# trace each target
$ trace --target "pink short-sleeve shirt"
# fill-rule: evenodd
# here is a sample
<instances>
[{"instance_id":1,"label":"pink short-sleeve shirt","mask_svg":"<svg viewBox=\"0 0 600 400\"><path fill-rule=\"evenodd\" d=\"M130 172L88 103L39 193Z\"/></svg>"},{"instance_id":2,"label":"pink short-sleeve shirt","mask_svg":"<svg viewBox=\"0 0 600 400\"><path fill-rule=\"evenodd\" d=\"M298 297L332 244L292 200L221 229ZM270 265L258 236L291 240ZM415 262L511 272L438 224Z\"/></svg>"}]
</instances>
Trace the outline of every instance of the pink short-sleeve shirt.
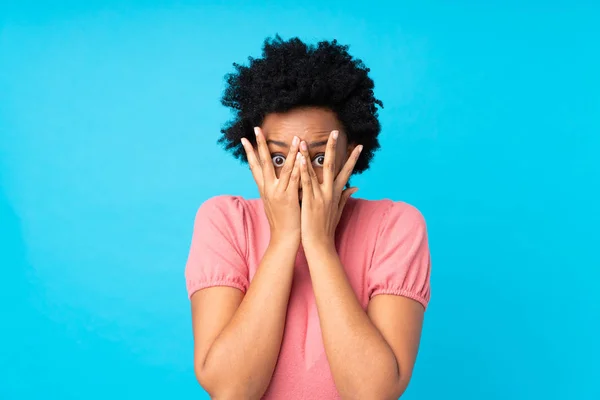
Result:
<instances>
[{"instance_id":1,"label":"pink short-sleeve shirt","mask_svg":"<svg viewBox=\"0 0 600 400\"><path fill-rule=\"evenodd\" d=\"M336 233L336 247L350 283L362 307L366 310L370 299L379 294L405 296L418 302L426 308L430 298L430 259L425 222L420 212L406 203L387 200L372 201L350 198L345 208ZM270 239L269 225L260 199L249 200L233 196L217 196L206 201L200 208L196 216L193 238L185 272L188 296L201 289L216 286L230 286L245 292L252 280ZM308 267L301 247L297 255L283 340L277 365L264 399L339 399L324 349L318 315Z\"/></svg>"}]
</instances>

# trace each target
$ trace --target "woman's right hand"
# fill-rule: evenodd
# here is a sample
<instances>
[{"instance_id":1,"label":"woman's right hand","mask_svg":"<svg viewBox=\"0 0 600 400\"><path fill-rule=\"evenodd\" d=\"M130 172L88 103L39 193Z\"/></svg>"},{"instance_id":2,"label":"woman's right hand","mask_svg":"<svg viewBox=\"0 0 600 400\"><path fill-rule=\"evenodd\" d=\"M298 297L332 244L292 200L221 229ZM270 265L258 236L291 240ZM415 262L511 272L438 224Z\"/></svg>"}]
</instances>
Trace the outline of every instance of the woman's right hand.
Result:
<instances>
[{"instance_id":1,"label":"woman's right hand","mask_svg":"<svg viewBox=\"0 0 600 400\"><path fill-rule=\"evenodd\" d=\"M242 138L242 144L245 150L250 168L259 190L271 231L271 240L296 240L300 242L301 233L299 194L300 168L299 160L297 156L300 139L294 137L284 165L281 170L279 179L276 175L271 156L265 138L261 129L256 126L255 131L258 155L252 145L246 138Z\"/></svg>"}]
</instances>

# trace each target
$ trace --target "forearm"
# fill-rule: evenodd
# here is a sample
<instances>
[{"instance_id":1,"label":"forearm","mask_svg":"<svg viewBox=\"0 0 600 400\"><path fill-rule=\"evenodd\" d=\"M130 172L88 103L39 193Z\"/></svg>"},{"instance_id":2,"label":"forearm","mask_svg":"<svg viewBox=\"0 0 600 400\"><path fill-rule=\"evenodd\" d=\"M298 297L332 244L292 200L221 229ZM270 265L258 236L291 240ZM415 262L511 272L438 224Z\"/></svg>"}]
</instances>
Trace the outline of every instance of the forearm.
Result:
<instances>
[{"instance_id":1,"label":"forearm","mask_svg":"<svg viewBox=\"0 0 600 400\"><path fill-rule=\"evenodd\" d=\"M372 398L382 399L399 398L399 369L394 353L361 306L347 278L334 246L319 245L305 246L305 250L316 300L326 353L337 389L344 399L355 399Z\"/></svg>"},{"instance_id":2,"label":"forearm","mask_svg":"<svg viewBox=\"0 0 600 400\"><path fill-rule=\"evenodd\" d=\"M231 320L214 342L207 354L202 369L206 380L210 381L216 395L225 391L235 396L241 395L247 398L260 398L269 385L279 354L285 323L286 313L293 276L293 269L298 247L298 243L291 240L271 241L243 300Z\"/></svg>"}]
</instances>

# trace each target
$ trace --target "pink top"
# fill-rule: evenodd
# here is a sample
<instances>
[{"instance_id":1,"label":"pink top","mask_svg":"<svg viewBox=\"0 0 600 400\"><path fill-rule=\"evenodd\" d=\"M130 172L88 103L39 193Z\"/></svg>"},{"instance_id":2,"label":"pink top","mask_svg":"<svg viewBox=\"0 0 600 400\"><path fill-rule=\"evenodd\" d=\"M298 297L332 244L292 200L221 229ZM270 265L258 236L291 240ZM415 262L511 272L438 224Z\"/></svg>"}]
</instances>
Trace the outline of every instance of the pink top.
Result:
<instances>
[{"instance_id":1,"label":"pink top","mask_svg":"<svg viewBox=\"0 0 600 400\"><path fill-rule=\"evenodd\" d=\"M420 212L415 208L405 203L388 200L373 201L349 198L336 232L336 247L349 280L362 306L366 310L370 298L380 293L409 297L426 307L430 297L430 259L425 222ZM200 208L196 217L193 237L185 274L189 297L197 290L214 286L230 286L245 292L253 278L269 242L270 230L260 199L250 200L232 196L219 196L207 200ZM277 365L264 399L308 400L339 399L325 353L316 305L306 260L301 247L296 258L294 278L289 301L285 331Z\"/></svg>"}]
</instances>

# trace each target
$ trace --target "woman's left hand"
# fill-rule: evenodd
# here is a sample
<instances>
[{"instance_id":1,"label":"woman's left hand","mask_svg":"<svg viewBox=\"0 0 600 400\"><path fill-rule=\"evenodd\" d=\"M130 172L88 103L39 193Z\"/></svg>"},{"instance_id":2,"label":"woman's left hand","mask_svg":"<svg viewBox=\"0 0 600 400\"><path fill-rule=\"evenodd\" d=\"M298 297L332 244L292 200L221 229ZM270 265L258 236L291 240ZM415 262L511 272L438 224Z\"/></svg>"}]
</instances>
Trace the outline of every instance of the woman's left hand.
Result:
<instances>
[{"instance_id":1,"label":"woman's left hand","mask_svg":"<svg viewBox=\"0 0 600 400\"><path fill-rule=\"evenodd\" d=\"M302 142L300 146L301 181L302 187L301 230L302 242L304 246L318 244L329 246L335 246L335 231L348 198L359 189L354 187L344 189L362 150L362 145L356 146L340 172L335 177L336 163L336 148L338 131L334 131L329 135L325 153L323 169L323 183L319 183L318 178L312 166L306 143Z\"/></svg>"}]
</instances>

